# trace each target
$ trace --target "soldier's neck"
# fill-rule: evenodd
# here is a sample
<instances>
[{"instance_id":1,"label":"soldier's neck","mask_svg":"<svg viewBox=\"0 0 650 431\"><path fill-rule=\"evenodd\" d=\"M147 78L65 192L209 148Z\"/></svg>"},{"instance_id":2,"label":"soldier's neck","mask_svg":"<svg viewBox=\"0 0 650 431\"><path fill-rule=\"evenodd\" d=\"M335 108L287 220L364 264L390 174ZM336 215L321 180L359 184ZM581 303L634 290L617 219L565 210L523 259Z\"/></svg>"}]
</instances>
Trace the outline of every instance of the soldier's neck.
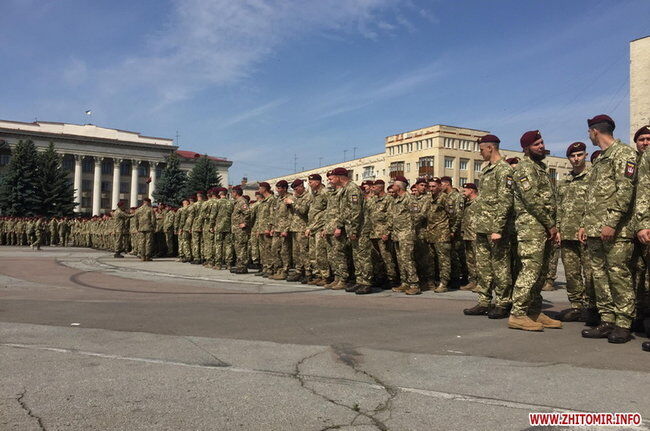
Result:
<instances>
[{"instance_id":1,"label":"soldier's neck","mask_svg":"<svg viewBox=\"0 0 650 431\"><path fill-rule=\"evenodd\" d=\"M586 168L586 164L581 164L583 165L575 166L573 167L572 171L574 175L577 175L583 172Z\"/></svg>"},{"instance_id":2,"label":"soldier's neck","mask_svg":"<svg viewBox=\"0 0 650 431\"><path fill-rule=\"evenodd\" d=\"M495 164L500 160L502 159L502 156L497 152L493 152L490 158L490 164Z\"/></svg>"},{"instance_id":3,"label":"soldier's neck","mask_svg":"<svg viewBox=\"0 0 650 431\"><path fill-rule=\"evenodd\" d=\"M600 135L600 138L597 145L600 147L603 152L609 148L611 146L612 146L616 139L612 136L606 136Z\"/></svg>"}]
</instances>

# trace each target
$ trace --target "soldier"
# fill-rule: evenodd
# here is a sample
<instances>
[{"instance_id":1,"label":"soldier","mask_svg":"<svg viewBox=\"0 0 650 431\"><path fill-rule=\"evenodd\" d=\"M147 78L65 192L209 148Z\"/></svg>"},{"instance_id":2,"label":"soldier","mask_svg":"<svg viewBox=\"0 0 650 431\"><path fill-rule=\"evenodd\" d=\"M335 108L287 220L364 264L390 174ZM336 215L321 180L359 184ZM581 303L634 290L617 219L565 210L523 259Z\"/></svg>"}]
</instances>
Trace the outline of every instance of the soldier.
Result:
<instances>
[{"instance_id":1,"label":"soldier","mask_svg":"<svg viewBox=\"0 0 650 431\"><path fill-rule=\"evenodd\" d=\"M635 313L635 297L629 264L632 257L634 229L631 222L637 166L635 150L613 137L614 121L607 115L600 115L588 120L589 138L602 151L591 168L586 206L578 236L581 242L586 242L593 273L593 278L597 305L602 323L594 328L582 330L582 336L588 338L607 338L610 343L625 343L631 339L630 327Z\"/></svg>"},{"instance_id":2,"label":"soldier","mask_svg":"<svg viewBox=\"0 0 650 431\"><path fill-rule=\"evenodd\" d=\"M287 277L287 281L299 281L305 285L311 276L309 261L309 237L305 235L308 223L308 217L312 196L306 192L303 179L297 179L292 182L291 187L293 191L293 197L285 197L285 203L291 212L290 230L292 250L292 259L294 263L293 273Z\"/></svg>"},{"instance_id":3,"label":"soldier","mask_svg":"<svg viewBox=\"0 0 650 431\"><path fill-rule=\"evenodd\" d=\"M234 270L232 272L238 274L244 274L248 273L247 266L250 259L248 244L250 238L251 224L251 211L248 202L244 199L241 187L236 186L231 189L231 193L234 200L233 209L231 219L231 228L235 250L236 262Z\"/></svg>"},{"instance_id":4,"label":"soldier","mask_svg":"<svg viewBox=\"0 0 650 431\"><path fill-rule=\"evenodd\" d=\"M260 257L260 236L259 219L257 214L260 207L259 203L263 198L262 194L256 190L255 195L256 200L250 204L251 220L252 225L251 232L251 237L249 243L249 250L253 269L261 270Z\"/></svg>"},{"instance_id":5,"label":"soldier","mask_svg":"<svg viewBox=\"0 0 650 431\"><path fill-rule=\"evenodd\" d=\"M112 223L113 221L114 249L114 258L123 258L123 254L126 250L126 243L128 239L128 223L129 219L133 217L133 215L123 211L126 206L126 201L120 200L117 205L117 207L113 212Z\"/></svg>"},{"instance_id":6,"label":"soldier","mask_svg":"<svg viewBox=\"0 0 650 431\"><path fill-rule=\"evenodd\" d=\"M162 226L164 238L166 253L167 258L176 255L176 250L175 233L174 224L177 210L178 209L170 206L166 212L164 216Z\"/></svg>"},{"instance_id":7,"label":"soldier","mask_svg":"<svg viewBox=\"0 0 650 431\"><path fill-rule=\"evenodd\" d=\"M478 187L473 183L465 183L463 186L463 193L465 201L462 212L460 233L464 244L464 255L466 259L467 275L467 283L461 286L459 290L473 290L477 287L476 280L476 257L474 244L476 239L475 225L475 212L476 207L474 203L478 195Z\"/></svg>"},{"instance_id":8,"label":"soldier","mask_svg":"<svg viewBox=\"0 0 650 431\"><path fill-rule=\"evenodd\" d=\"M62 217L58 223L58 231L59 245L66 248L69 244L70 225L68 219Z\"/></svg>"},{"instance_id":9,"label":"soldier","mask_svg":"<svg viewBox=\"0 0 650 431\"><path fill-rule=\"evenodd\" d=\"M426 206L424 210L426 217L426 231L425 236L437 269L436 276L438 283L433 292L442 293L448 291L448 287L451 275L451 255L452 217L455 217L455 207L456 203L448 199L448 194L445 193L440 179L436 177L429 180L429 187L430 197L426 202Z\"/></svg>"},{"instance_id":10,"label":"soldier","mask_svg":"<svg viewBox=\"0 0 650 431\"><path fill-rule=\"evenodd\" d=\"M258 191L262 194L263 198L258 204L260 206L257 211L256 216L258 218L259 228L260 259L261 259L262 270L255 276L269 277L274 274L274 260L271 253L271 244L272 240L271 231L271 210L275 205L275 197L271 190L270 184L266 182L260 182Z\"/></svg>"},{"instance_id":11,"label":"soldier","mask_svg":"<svg viewBox=\"0 0 650 431\"><path fill-rule=\"evenodd\" d=\"M155 257L164 257L167 253L165 243L165 239L163 229L165 214L169 211L165 204L159 203L154 211L156 218L156 224L154 234L154 253Z\"/></svg>"},{"instance_id":12,"label":"soldier","mask_svg":"<svg viewBox=\"0 0 650 431\"><path fill-rule=\"evenodd\" d=\"M578 241L578 232L585 207L588 185L588 170L586 166L586 145L581 142L575 142L567 148L566 155L573 168L561 182L558 187L558 213L557 217L558 227L561 243L561 256L565 271L567 283L567 293L571 308L562 311L558 317L561 321L585 321L588 314L597 316L597 312L593 287L591 269L588 262L586 246Z\"/></svg>"},{"instance_id":13,"label":"soldier","mask_svg":"<svg viewBox=\"0 0 650 431\"><path fill-rule=\"evenodd\" d=\"M389 235L391 222L390 209L393 198L386 195L384 190L385 186L385 182L380 179L374 182L372 188L374 198L371 202L368 214L371 220L372 229L370 235L371 242L373 247L377 252L380 258L379 267L380 280L383 279L383 286L385 290L399 285L399 279L393 254L393 245Z\"/></svg>"},{"instance_id":14,"label":"soldier","mask_svg":"<svg viewBox=\"0 0 650 431\"><path fill-rule=\"evenodd\" d=\"M636 231L636 237L645 247L646 258L648 258L648 249L650 241L650 151L644 151L639 164L638 175L638 182L634 210L634 228ZM650 307L648 303L639 302L639 314L644 317L644 324L646 336L650 336ZM634 138L637 145L641 142L646 145L650 145L650 126L646 126L637 131ZM642 350L650 352L650 341L647 341L642 344ZM646 290L645 295L648 294ZM641 296L644 294L640 292Z\"/></svg>"},{"instance_id":15,"label":"soldier","mask_svg":"<svg viewBox=\"0 0 650 431\"><path fill-rule=\"evenodd\" d=\"M232 223L233 202L227 198L227 189L222 187L215 189L219 196L217 202L217 211L214 228L215 234L214 248L215 252L215 269L230 269L233 262Z\"/></svg>"},{"instance_id":16,"label":"soldier","mask_svg":"<svg viewBox=\"0 0 650 431\"><path fill-rule=\"evenodd\" d=\"M464 199L461 193L453 187L453 182L451 177L447 176L440 177L443 192L445 193L449 208L452 212L450 213L451 245L451 283L455 286L460 286L467 278L467 269L465 264L464 245L460 232Z\"/></svg>"},{"instance_id":17,"label":"soldier","mask_svg":"<svg viewBox=\"0 0 650 431\"><path fill-rule=\"evenodd\" d=\"M271 252L274 263L274 274L268 278L275 280L284 280L287 278L289 269L291 266L291 239L289 231L291 219L291 211L285 200L291 196L288 192L288 182L284 180L279 180L275 186L277 195L271 210L270 219L272 240L271 245Z\"/></svg>"},{"instance_id":18,"label":"soldier","mask_svg":"<svg viewBox=\"0 0 650 431\"><path fill-rule=\"evenodd\" d=\"M414 185L415 191L413 194L415 207L414 219L415 239L414 250L414 254L416 261L416 268L421 287L421 290L432 290L436 288L435 279L436 275L435 266L431 264L435 260L427 239L428 233L427 224L428 222L427 217L432 197L427 178L419 177Z\"/></svg>"},{"instance_id":19,"label":"soldier","mask_svg":"<svg viewBox=\"0 0 650 431\"><path fill-rule=\"evenodd\" d=\"M142 261L152 261L151 257L153 252L153 235L155 231L156 217L153 209L151 206L151 199L147 198L144 198L142 204L135 212L134 218L136 222L136 228L140 237L139 251Z\"/></svg>"},{"instance_id":20,"label":"soldier","mask_svg":"<svg viewBox=\"0 0 650 431\"><path fill-rule=\"evenodd\" d=\"M391 192L396 195L395 199L391 206L391 222L386 237L392 238L396 252L398 265L401 277L401 285L391 289L395 292L403 292L409 295L416 295L421 293L418 277L414 263L414 254L415 234L414 217L418 210L414 209L413 198L406 190L407 184L406 179L402 177L397 177L395 182L391 185Z\"/></svg>"},{"instance_id":21,"label":"soldier","mask_svg":"<svg viewBox=\"0 0 650 431\"><path fill-rule=\"evenodd\" d=\"M338 264L339 261L347 261L345 237L341 235L337 236L334 235L337 225L337 220L339 216L339 198L341 190L335 187L333 170L327 171L328 187L326 196L327 198L327 206L323 217L324 221L321 235L325 238L326 242L325 251L326 249L327 274L326 279L330 279L333 273L333 280L322 286L327 289L342 283L346 284L343 288L351 287L346 282L344 278L348 268Z\"/></svg>"},{"instance_id":22,"label":"soldier","mask_svg":"<svg viewBox=\"0 0 650 431\"><path fill-rule=\"evenodd\" d=\"M215 268L216 263L215 254L215 227L219 205L218 202L218 193L216 188L212 188L207 191L208 199L201 208L201 219L203 220L202 231L202 247L203 265L209 267Z\"/></svg>"},{"instance_id":23,"label":"soldier","mask_svg":"<svg viewBox=\"0 0 650 431\"><path fill-rule=\"evenodd\" d=\"M55 246L59 244L58 233L58 221L56 217L52 217L48 223L47 230L47 244L51 246Z\"/></svg>"},{"instance_id":24,"label":"soldier","mask_svg":"<svg viewBox=\"0 0 650 431\"><path fill-rule=\"evenodd\" d=\"M309 210L307 216L307 226L304 234L309 238L309 266L312 278L307 284L323 286L326 284L329 277L329 267L327 259L327 242L325 236L321 234L326 222L325 217L327 206L327 202L328 194L325 187L322 183L322 177L318 174L311 174L308 178L310 193L310 201Z\"/></svg>"},{"instance_id":25,"label":"soldier","mask_svg":"<svg viewBox=\"0 0 650 431\"><path fill-rule=\"evenodd\" d=\"M177 215L175 218L175 226L177 231L179 246L179 262L192 262L191 243L191 223L187 220L190 213L190 208L191 204L194 200L192 196L189 198L183 199L181 208L177 211Z\"/></svg>"},{"instance_id":26,"label":"soldier","mask_svg":"<svg viewBox=\"0 0 650 431\"><path fill-rule=\"evenodd\" d=\"M511 300L512 279L511 281L510 235L513 218L513 185L512 168L501 156L499 149L500 139L494 135L486 135L479 139L479 149L484 161L489 162L482 170L479 195L475 203L475 223L476 239L475 243L478 291L478 305L464 310L464 315L487 315L491 318L498 319L508 317ZM489 308L494 295L494 308Z\"/></svg>"},{"instance_id":27,"label":"soldier","mask_svg":"<svg viewBox=\"0 0 650 431\"><path fill-rule=\"evenodd\" d=\"M201 210L205 202L205 191L197 191L196 196L196 201L191 205L187 220L191 222L191 242L193 261L190 263L195 264L201 264L205 261L202 253L203 239L203 215Z\"/></svg>"}]
</instances>

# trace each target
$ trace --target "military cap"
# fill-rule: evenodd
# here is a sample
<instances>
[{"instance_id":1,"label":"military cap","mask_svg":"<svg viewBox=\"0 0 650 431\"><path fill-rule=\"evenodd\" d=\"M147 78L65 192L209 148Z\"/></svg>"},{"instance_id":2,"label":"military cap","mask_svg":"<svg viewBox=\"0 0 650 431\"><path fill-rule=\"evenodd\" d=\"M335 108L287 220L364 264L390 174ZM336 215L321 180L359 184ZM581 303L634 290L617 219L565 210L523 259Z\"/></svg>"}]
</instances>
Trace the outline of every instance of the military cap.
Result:
<instances>
[{"instance_id":1,"label":"military cap","mask_svg":"<svg viewBox=\"0 0 650 431\"><path fill-rule=\"evenodd\" d=\"M342 167L337 167L331 171L331 175L342 176L347 176L348 174L348 170Z\"/></svg>"},{"instance_id":2,"label":"military cap","mask_svg":"<svg viewBox=\"0 0 650 431\"><path fill-rule=\"evenodd\" d=\"M393 179L396 181L399 181L404 183L408 185L408 181L405 177L400 175L401 176L397 176Z\"/></svg>"},{"instance_id":3,"label":"military cap","mask_svg":"<svg viewBox=\"0 0 650 431\"><path fill-rule=\"evenodd\" d=\"M288 182L285 180L280 180L274 185L277 187L284 188L288 188Z\"/></svg>"},{"instance_id":4,"label":"military cap","mask_svg":"<svg viewBox=\"0 0 650 431\"><path fill-rule=\"evenodd\" d=\"M242 194L242 188L239 186L233 186L231 190L237 192L238 194Z\"/></svg>"},{"instance_id":5,"label":"military cap","mask_svg":"<svg viewBox=\"0 0 650 431\"><path fill-rule=\"evenodd\" d=\"M321 175L317 174L312 174L308 176L309 181L310 180L313 180L322 181L322 179Z\"/></svg>"},{"instance_id":6,"label":"military cap","mask_svg":"<svg viewBox=\"0 0 650 431\"><path fill-rule=\"evenodd\" d=\"M495 143L499 144L500 143L500 139L496 136L491 134L488 134L478 139L478 143Z\"/></svg>"},{"instance_id":7,"label":"military cap","mask_svg":"<svg viewBox=\"0 0 650 431\"><path fill-rule=\"evenodd\" d=\"M219 187L215 189L217 193L226 193L228 192L227 188L221 187Z\"/></svg>"},{"instance_id":8,"label":"military cap","mask_svg":"<svg viewBox=\"0 0 650 431\"><path fill-rule=\"evenodd\" d=\"M536 141L540 139L541 139L541 135L538 129L533 131L528 131L523 134L520 139L520 143L522 148L525 148L531 145Z\"/></svg>"},{"instance_id":9,"label":"military cap","mask_svg":"<svg viewBox=\"0 0 650 431\"><path fill-rule=\"evenodd\" d=\"M369 186L373 185L374 182L371 180L366 180L361 183L361 186Z\"/></svg>"},{"instance_id":10,"label":"military cap","mask_svg":"<svg viewBox=\"0 0 650 431\"><path fill-rule=\"evenodd\" d=\"M126 205L126 201L122 200L120 200L119 202L118 200L117 206L120 208L124 207Z\"/></svg>"},{"instance_id":11,"label":"military cap","mask_svg":"<svg viewBox=\"0 0 650 431\"><path fill-rule=\"evenodd\" d=\"M615 123L613 119L607 115L603 114L601 114L587 120L588 125L590 128L595 125L601 123L607 123L611 125L613 130L614 128L615 130Z\"/></svg>"},{"instance_id":12,"label":"military cap","mask_svg":"<svg viewBox=\"0 0 650 431\"><path fill-rule=\"evenodd\" d=\"M601 152L601 150L595 150L591 155L590 160L592 163L600 156Z\"/></svg>"},{"instance_id":13,"label":"military cap","mask_svg":"<svg viewBox=\"0 0 650 431\"><path fill-rule=\"evenodd\" d=\"M151 199L147 197L145 197L144 199L143 197L143 202L147 202L151 203Z\"/></svg>"},{"instance_id":14,"label":"military cap","mask_svg":"<svg viewBox=\"0 0 650 431\"><path fill-rule=\"evenodd\" d=\"M198 191L197 190L196 195L202 194L200 195L205 195L205 192L203 191Z\"/></svg>"},{"instance_id":15,"label":"military cap","mask_svg":"<svg viewBox=\"0 0 650 431\"><path fill-rule=\"evenodd\" d=\"M381 179L379 179L374 181L373 185L379 185L384 186L385 184L385 182Z\"/></svg>"},{"instance_id":16,"label":"military cap","mask_svg":"<svg viewBox=\"0 0 650 431\"><path fill-rule=\"evenodd\" d=\"M472 189L476 191L478 190L477 186L473 183L465 183L463 186L463 188Z\"/></svg>"},{"instance_id":17,"label":"military cap","mask_svg":"<svg viewBox=\"0 0 650 431\"><path fill-rule=\"evenodd\" d=\"M519 163L520 159L517 157L514 157L506 159L506 162L511 165Z\"/></svg>"},{"instance_id":18,"label":"military cap","mask_svg":"<svg viewBox=\"0 0 650 431\"><path fill-rule=\"evenodd\" d=\"M270 190L271 187L269 183L267 182L261 182L257 184L260 186L258 187L262 187L266 188Z\"/></svg>"},{"instance_id":19,"label":"military cap","mask_svg":"<svg viewBox=\"0 0 650 431\"><path fill-rule=\"evenodd\" d=\"M428 181L426 177L420 177L416 179L415 185L422 183L428 183Z\"/></svg>"},{"instance_id":20,"label":"military cap","mask_svg":"<svg viewBox=\"0 0 650 431\"><path fill-rule=\"evenodd\" d=\"M216 196L218 193L218 189L215 187L208 189L208 195L212 196Z\"/></svg>"},{"instance_id":21,"label":"military cap","mask_svg":"<svg viewBox=\"0 0 650 431\"><path fill-rule=\"evenodd\" d=\"M638 141L637 140L641 135L650 134L650 127L648 126L644 126L637 130L637 131L634 136L634 142Z\"/></svg>"},{"instance_id":22,"label":"military cap","mask_svg":"<svg viewBox=\"0 0 650 431\"><path fill-rule=\"evenodd\" d=\"M586 145L582 142L575 142L568 146L568 147L566 151L566 157L568 157L575 152L586 151Z\"/></svg>"},{"instance_id":23,"label":"military cap","mask_svg":"<svg viewBox=\"0 0 650 431\"><path fill-rule=\"evenodd\" d=\"M430 182L435 182L439 184L441 183L441 179L438 177L433 177L428 180Z\"/></svg>"},{"instance_id":24,"label":"military cap","mask_svg":"<svg viewBox=\"0 0 650 431\"><path fill-rule=\"evenodd\" d=\"M327 170L326 176L329 177L333 175L334 175L333 172L333 170L329 170L328 172Z\"/></svg>"},{"instance_id":25,"label":"military cap","mask_svg":"<svg viewBox=\"0 0 650 431\"><path fill-rule=\"evenodd\" d=\"M305 182L301 179L295 179L291 184L291 188L294 189L297 187L302 186L304 183Z\"/></svg>"},{"instance_id":26,"label":"military cap","mask_svg":"<svg viewBox=\"0 0 650 431\"><path fill-rule=\"evenodd\" d=\"M452 184L452 180L451 177L447 176L444 176L440 178L440 181L443 182L447 182L451 184Z\"/></svg>"}]
</instances>

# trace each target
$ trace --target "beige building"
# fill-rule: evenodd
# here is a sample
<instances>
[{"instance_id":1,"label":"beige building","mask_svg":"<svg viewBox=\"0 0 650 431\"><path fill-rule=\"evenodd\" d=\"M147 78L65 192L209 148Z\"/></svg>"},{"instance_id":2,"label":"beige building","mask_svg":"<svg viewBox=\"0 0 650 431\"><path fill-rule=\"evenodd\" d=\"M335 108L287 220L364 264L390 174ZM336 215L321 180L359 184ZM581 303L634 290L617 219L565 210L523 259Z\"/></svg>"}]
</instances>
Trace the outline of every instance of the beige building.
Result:
<instances>
[{"instance_id":1,"label":"beige building","mask_svg":"<svg viewBox=\"0 0 650 431\"><path fill-rule=\"evenodd\" d=\"M57 152L63 155L63 168L67 170L75 190L75 201L79 204L75 210L80 213L96 215L108 212L116 207L119 200L127 200L131 206L137 206L146 196L151 198L158 179L164 166L165 157L177 151L181 159L181 169L189 171L200 155L189 151L178 151L172 139L144 136L136 132L105 128L89 124L83 125L49 122L38 122L28 123L13 121L0 120L0 174L10 161L12 148L21 140L32 140L38 150L44 150L52 141ZM228 169L233 163L223 158L210 157L214 162L225 185L228 180Z\"/></svg>"},{"instance_id":2,"label":"beige building","mask_svg":"<svg viewBox=\"0 0 650 431\"><path fill-rule=\"evenodd\" d=\"M389 136L384 139L384 152L378 154L266 180L273 185L280 179L291 181L296 178L304 178L313 173L318 173L324 176L326 172L338 166L344 167L350 171L350 177L356 182L380 179L388 182L397 175L404 175L412 185L419 176L448 176L452 178L454 185L461 186L467 182L479 183L483 162L478 149L477 139L490 132L480 130L442 125L435 125L429 127ZM545 160L552 178L557 179L572 169L567 159L549 155ZM524 156L521 151L502 150L502 154L507 158Z\"/></svg>"},{"instance_id":3,"label":"beige building","mask_svg":"<svg viewBox=\"0 0 650 431\"><path fill-rule=\"evenodd\" d=\"M633 134L641 127L650 124L650 36L642 38L630 42L630 142L632 142Z\"/></svg>"}]
</instances>

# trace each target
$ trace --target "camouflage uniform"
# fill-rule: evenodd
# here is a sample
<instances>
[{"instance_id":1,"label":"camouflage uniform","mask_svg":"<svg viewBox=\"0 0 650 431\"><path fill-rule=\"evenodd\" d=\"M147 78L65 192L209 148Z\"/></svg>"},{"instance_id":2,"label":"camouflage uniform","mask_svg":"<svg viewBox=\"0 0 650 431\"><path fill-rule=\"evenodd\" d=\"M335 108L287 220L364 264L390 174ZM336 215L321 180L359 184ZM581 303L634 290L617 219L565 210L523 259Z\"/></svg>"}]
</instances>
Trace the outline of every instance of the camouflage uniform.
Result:
<instances>
[{"instance_id":1,"label":"camouflage uniform","mask_svg":"<svg viewBox=\"0 0 650 431\"><path fill-rule=\"evenodd\" d=\"M594 287L596 295L597 306L603 322L613 323L622 328L629 329L635 314L635 298L629 265L632 258L634 229L631 223L636 175L636 153L632 148L617 140L599 155L591 169L586 204L581 226L586 229L587 241L587 248L592 266ZM608 226L614 228L616 232L613 241L605 242L600 239L602 226Z\"/></svg>"},{"instance_id":2,"label":"camouflage uniform","mask_svg":"<svg viewBox=\"0 0 650 431\"><path fill-rule=\"evenodd\" d=\"M640 160L638 170L638 180L634 210L634 215L633 222L635 231L650 229L650 151L646 150ZM647 277L641 281L637 276L636 286L637 304L637 312L639 316L650 317L650 294ZM647 263L650 259L650 254L648 245L643 245L643 253Z\"/></svg>"},{"instance_id":3,"label":"camouflage uniform","mask_svg":"<svg viewBox=\"0 0 650 431\"><path fill-rule=\"evenodd\" d=\"M468 281L471 282L476 283L477 279L476 259L475 248L476 233L475 229L476 205L474 205L475 198L472 200L467 199L463 207L461 222L460 234L464 244L464 254L466 259L467 277Z\"/></svg>"},{"instance_id":4,"label":"camouflage uniform","mask_svg":"<svg viewBox=\"0 0 650 431\"><path fill-rule=\"evenodd\" d=\"M319 190L309 190L311 203L310 203L307 217L308 221L307 228L310 231L309 244L308 248L309 252L309 266L312 276L326 280L329 276L329 266L327 260L327 240L320 234L325 225L325 218L327 207L328 193L323 185Z\"/></svg>"},{"instance_id":5,"label":"camouflage uniform","mask_svg":"<svg viewBox=\"0 0 650 431\"><path fill-rule=\"evenodd\" d=\"M184 232L184 239L188 242L186 243L187 247L186 256L189 261L194 261L200 259L200 256L194 255L193 238L195 234L192 233L192 229L193 221L195 217L197 207L194 204L197 202L194 202L185 207L183 217L185 222L181 225Z\"/></svg>"},{"instance_id":6,"label":"camouflage uniform","mask_svg":"<svg viewBox=\"0 0 650 431\"><path fill-rule=\"evenodd\" d=\"M464 198L460 192L452 188L449 192L445 192L445 198L448 204L450 221L451 240L450 241L450 251L451 279L457 282L467 278L467 269L465 264L464 247L464 243L462 239L460 231L464 204Z\"/></svg>"},{"instance_id":7,"label":"camouflage uniform","mask_svg":"<svg viewBox=\"0 0 650 431\"><path fill-rule=\"evenodd\" d=\"M478 303L482 306L488 306L494 295L495 305L502 307L507 307L511 301L512 284L511 273L511 258L510 233L512 229L513 213L513 189L512 167L501 159L494 164L490 163L483 168L479 189L479 194L475 201L475 222L476 240L475 244L478 288ZM501 239L493 243L490 239L492 232L502 235Z\"/></svg>"},{"instance_id":8,"label":"camouflage uniform","mask_svg":"<svg viewBox=\"0 0 650 431\"><path fill-rule=\"evenodd\" d=\"M580 243L577 236L585 206L588 189L588 175L589 171L586 169L578 174L568 173L558 186L558 206L557 215L558 229L562 238L561 247L561 256L565 271L567 295L572 308L579 309L586 307L595 308L595 294L593 288L591 267L588 260L586 246Z\"/></svg>"},{"instance_id":9,"label":"camouflage uniform","mask_svg":"<svg viewBox=\"0 0 650 431\"><path fill-rule=\"evenodd\" d=\"M323 228L325 243L327 268L327 276L322 278L330 278L330 273L334 273L335 281L340 281L342 277L347 273L347 266L345 266L345 271L341 274L341 268L343 268L342 262L347 262L345 236L336 237L333 232L337 227L337 218L339 215L339 199L342 189L329 188L325 195L327 200L327 206L323 218Z\"/></svg>"},{"instance_id":10,"label":"camouflage uniform","mask_svg":"<svg viewBox=\"0 0 650 431\"><path fill-rule=\"evenodd\" d=\"M294 203L290 208L292 214L290 226L292 250L292 259L294 263L295 271L301 274L310 275L309 264L309 239L305 234L305 230L307 229L309 208L313 197L305 190L301 196L294 195L293 199Z\"/></svg>"},{"instance_id":11,"label":"camouflage uniform","mask_svg":"<svg viewBox=\"0 0 650 431\"><path fill-rule=\"evenodd\" d=\"M231 218L231 229L236 260L236 270L242 270L246 269L250 258L248 243L250 239L251 225L251 210L246 200L242 197L238 197L234 203ZM240 227L241 223L246 226Z\"/></svg>"},{"instance_id":12,"label":"camouflage uniform","mask_svg":"<svg viewBox=\"0 0 650 431\"><path fill-rule=\"evenodd\" d=\"M201 214L201 219L203 220L202 233L202 255L204 260L207 265L215 265L215 229L214 229L216 221L218 206L218 199L215 197L211 197L206 201L205 201L200 210Z\"/></svg>"},{"instance_id":13,"label":"camouflage uniform","mask_svg":"<svg viewBox=\"0 0 650 431\"><path fill-rule=\"evenodd\" d=\"M271 227L271 211L275 204L276 197L272 194L260 200L258 210L256 215L259 221L259 225L260 253L261 263L263 268L263 272L269 275L273 274L274 270L274 261L271 252L271 247L272 237L266 234L265 231L270 231Z\"/></svg>"},{"instance_id":14,"label":"camouflage uniform","mask_svg":"<svg viewBox=\"0 0 650 431\"><path fill-rule=\"evenodd\" d=\"M167 252L167 256L174 256L176 251L176 247L174 238L175 236L175 230L174 226L176 214L177 211L169 210L165 213L163 220L163 232L165 240L165 247Z\"/></svg>"},{"instance_id":15,"label":"camouflage uniform","mask_svg":"<svg viewBox=\"0 0 650 431\"><path fill-rule=\"evenodd\" d=\"M144 204L136 210L134 218L136 223L136 228L140 237L140 242L139 246L140 256L143 260L150 260L153 252L153 235L155 231L156 219L154 211L150 206Z\"/></svg>"},{"instance_id":16,"label":"camouflage uniform","mask_svg":"<svg viewBox=\"0 0 650 431\"><path fill-rule=\"evenodd\" d=\"M232 265L233 261L232 223L233 202L225 196L216 201L217 207L215 231L213 247L215 251L214 259L216 267L223 266L228 268Z\"/></svg>"},{"instance_id":17,"label":"camouflage uniform","mask_svg":"<svg viewBox=\"0 0 650 431\"><path fill-rule=\"evenodd\" d=\"M286 276L291 264L291 238L289 234L289 230L291 222L292 215L288 205L284 201L285 198L291 198L292 194L288 193L283 196L277 195L272 208L271 221L273 236L271 244L271 253L274 260L274 270L281 275ZM287 236L281 236L284 232Z\"/></svg>"},{"instance_id":18,"label":"camouflage uniform","mask_svg":"<svg viewBox=\"0 0 650 431\"><path fill-rule=\"evenodd\" d=\"M515 226L518 244L517 248L519 258L521 262L521 270L516 279L512 295L513 305L511 312L513 316L536 316L541 312L542 302L541 290L547 274L552 245L547 238L547 231L556 226L556 196L545 164L541 161L535 162L526 154L514 169L515 197L514 203L515 217Z\"/></svg>"},{"instance_id":19,"label":"camouflage uniform","mask_svg":"<svg viewBox=\"0 0 650 431\"><path fill-rule=\"evenodd\" d=\"M363 216L364 195L359 186L350 180L345 186L340 189L339 200L339 216L337 219L337 227L343 230L343 235L347 236L351 250L356 279L356 283L367 286L371 284L372 270L372 264L370 258L370 249L360 240L364 221ZM349 281L350 276L347 258L343 261L339 261L342 281Z\"/></svg>"},{"instance_id":20,"label":"camouflage uniform","mask_svg":"<svg viewBox=\"0 0 650 431\"><path fill-rule=\"evenodd\" d=\"M174 224L178 237L178 256L180 261L192 261L191 248L191 232L186 228L189 206L184 206L177 209Z\"/></svg>"},{"instance_id":21,"label":"camouflage uniform","mask_svg":"<svg viewBox=\"0 0 650 431\"><path fill-rule=\"evenodd\" d=\"M206 202L198 200L189 206L192 208L192 216L191 233L192 231L191 241L192 253L194 262L203 262L204 259L203 254L203 216L202 209Z\"/></svg>"},{"instance_id":22,"label":"camouflage uniform","mask_svg":"<svg viewBox=\"0 0 650 431\"><path fill-rule=\"evenodd\" d=\"M433 284L436 274L434 262L435 258L430 245L427 240L427 218L431 205L430 205L432 197L430 193L425 193L418 196L412 196L413 200L413 210L415 234L414 253L415 263L419 281L422 283L429 283Z\"/></svg>"},{"instance_id":23,"label":"camouflage uniform","mask_svg":"<svg viewBox=\"0 0 650 431\"><path fill-rule=\"evenodd\" d=\"M430 195L426 202L425 215L426 213L426 225L425 238L431 250L431 254L434 260L437 271L435 276L440 285L447 287L451 276L451 218L455 210L454 208L455 204L447 199L447 194L443 192L439 192L434 195Z\"/></svg>"},{"instance_id":24,"label":"camouflage uniform","mask_svg":"<svg viewBox=\"0 0 650 431\"><path fill-rule=\"evenodd\" d=\"M382 196L376 196L371 200L366 202L369 208L368 214L371 221L372 228L370 234L371 242L381 259L378 272L380 280L384 279L393 284L397 283L399 279L393 254L393 242L390 238L386 241L381 239L383 235L389 235L391 222L391 209L390 209L392 198L386 194Z\"/></svg>"},{"instance_id":25,"label":"camouflage uniform","mask_svg":"<svg viewBox=\"0 0 650 431\"><path fill-rule=\"evenodd\" d=\"M256 201L249 205L250 212L250 216L252 225L250 233L249 250L250 257L253 264L260 264L260 233L258 211L260 207L260 202Z\"/></svg>"},{"instance_id":26,"label":"camouflage uniform","mask_svg":"<svg viewBox=\"0 0 650 431\"><path fill-rule=\"evenodd\" d=\"M114 210L112 218L113 225L114 245L113 249L114 253L118 254L126 252L127 247L126 243L128 238L129 231L128 221L133 215L127 213L118 207L118 208Z\"/></svg>"},{"instance_id":27,"label":"camouflage uniform","mask_svg":"<svg viewBox=\"0 0 650 431\"><path fill-rule=\"evenodd\" d=\"M414 202L413 197L407 193L401 196L397 196L390 207L391 211L390 234L393 240L396 251L398 265L402 284L412 288L418 288L419 281L414 261L414 254L415 232L414 219L419 211L417 206Z\"/></svg>"}]
</instances>

